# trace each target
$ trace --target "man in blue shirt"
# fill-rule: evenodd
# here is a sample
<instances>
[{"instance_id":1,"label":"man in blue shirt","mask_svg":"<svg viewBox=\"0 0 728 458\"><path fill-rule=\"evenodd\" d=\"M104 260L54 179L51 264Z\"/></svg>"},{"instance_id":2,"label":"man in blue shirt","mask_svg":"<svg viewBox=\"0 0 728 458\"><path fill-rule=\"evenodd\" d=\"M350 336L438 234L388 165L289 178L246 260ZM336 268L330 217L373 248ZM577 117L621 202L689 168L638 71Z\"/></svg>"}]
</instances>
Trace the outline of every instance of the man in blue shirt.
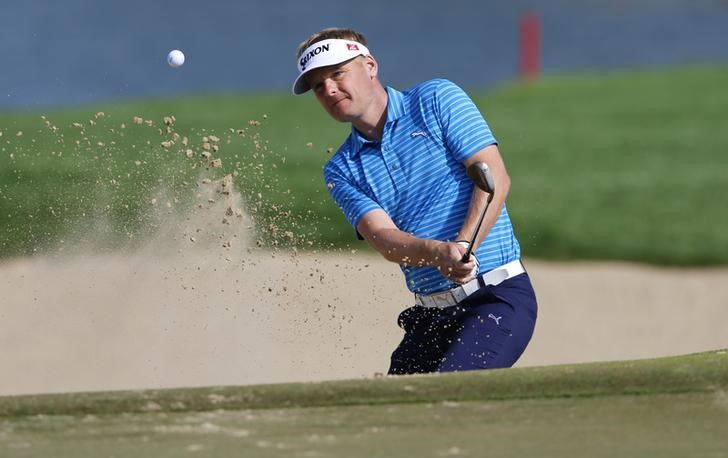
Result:
<instances>
[{"instance_id":1,"label":"man in blue shirt","mask_svg":"<svg viewBox=\"0 0 728 458\"><path fill-rule=\"evenodd\" d=\"M510 367L519 358L533 335L538 307L530 280L520 260L520 248L504 203L511 183L496 142L480 111L460 87L445 79L428 80L403 93L382 85L378 78L378 65L361 34L351 29L324 29L301 44L298 51L298 76L293 85L294 95L312 90L322 107L337 121L352 123L351 134L324 168L324 178L329 192L359 235L388 260L400 264L408 288L415 294L415 305L401 312L398 322L406 334L393 354L389 374L402 374ZM466 176L466 166L483 161L492 172L495 191L467 263L462 261L488 196Z\"/></svg>"}]
</instances>

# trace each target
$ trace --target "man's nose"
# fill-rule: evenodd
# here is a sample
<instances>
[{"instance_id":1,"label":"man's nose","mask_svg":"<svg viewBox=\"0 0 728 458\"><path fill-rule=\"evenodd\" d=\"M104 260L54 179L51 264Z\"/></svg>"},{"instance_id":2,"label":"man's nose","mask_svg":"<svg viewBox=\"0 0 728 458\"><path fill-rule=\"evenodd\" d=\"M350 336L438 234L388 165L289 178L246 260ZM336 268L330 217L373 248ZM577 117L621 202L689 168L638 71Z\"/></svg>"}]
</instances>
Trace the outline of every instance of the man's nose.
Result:
<instances>
[{"instance_id":1,"label":"man's nose","mask_svg":"<svg viewBox=\"0 0 728 458\"><path fill-rule=\"evenodd\" d=\"M327 95L331 95L335 94L338 90L336 83L332 80L327 78L324 82L324 93Z\"/></svg>"}]
</instances>

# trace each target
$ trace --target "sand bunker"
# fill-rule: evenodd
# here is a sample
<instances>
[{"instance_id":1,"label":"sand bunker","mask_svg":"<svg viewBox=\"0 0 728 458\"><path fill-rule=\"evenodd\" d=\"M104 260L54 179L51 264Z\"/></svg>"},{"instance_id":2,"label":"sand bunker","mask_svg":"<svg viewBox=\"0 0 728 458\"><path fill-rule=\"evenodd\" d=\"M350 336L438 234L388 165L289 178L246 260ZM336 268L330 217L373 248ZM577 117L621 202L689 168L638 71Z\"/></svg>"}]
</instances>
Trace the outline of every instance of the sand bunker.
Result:
<instances>
[{"instance_id":1,"label":"sand bunker","mask_svg":"<svg viewBox=\"0 0 728 458\"><path fill-rule=\"evenodd\" d=\"M0 395L8 394L264 383L370 377L387 370L389 354L402 335L394 323L400 310L412 302L397 267L371 254L274 252L244 248L234 242L230 248L197 246L175 251L157 247L126 254L22 259L0 265L0 365L5 370L0 382ZM725 270L669 270L622 264L557 264L527 261L540 301L540 317L534 339L518 366L664 356L725 347L725 324L728 317L728 284Z\"/></svg>"}]
</instances>

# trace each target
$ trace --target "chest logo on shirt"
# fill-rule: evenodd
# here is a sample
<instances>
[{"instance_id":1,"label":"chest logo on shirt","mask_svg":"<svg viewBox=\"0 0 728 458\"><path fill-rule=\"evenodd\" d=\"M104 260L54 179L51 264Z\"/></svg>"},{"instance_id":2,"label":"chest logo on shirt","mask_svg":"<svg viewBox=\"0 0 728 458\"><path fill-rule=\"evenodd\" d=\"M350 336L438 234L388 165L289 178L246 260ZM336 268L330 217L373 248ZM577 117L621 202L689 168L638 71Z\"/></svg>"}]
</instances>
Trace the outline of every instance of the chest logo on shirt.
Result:
<instances>
[{"instance_id":1,"label":"chest logo on shirt","mask_svg":"<svg viewBox=\"0 0 728 458\"><path fill-rule=\"evenodd\" d=\"M427 134L423 131L414 131L410 133L411 138L419 137L423 137L427 138Z\"/></svg>"}]
</instances>

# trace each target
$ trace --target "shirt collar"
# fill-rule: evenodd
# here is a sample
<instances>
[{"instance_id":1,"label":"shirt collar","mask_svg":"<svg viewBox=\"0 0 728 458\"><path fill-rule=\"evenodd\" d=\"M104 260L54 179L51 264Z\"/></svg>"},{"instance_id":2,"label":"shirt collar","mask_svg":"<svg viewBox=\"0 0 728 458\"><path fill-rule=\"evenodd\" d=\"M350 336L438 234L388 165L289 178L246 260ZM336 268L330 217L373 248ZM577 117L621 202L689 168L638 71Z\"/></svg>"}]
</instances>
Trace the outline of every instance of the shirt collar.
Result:
<instances>
[{"instance_id":1,"label":"shirt collar","mask_svg":"<svg viewBox=\"0 0 728 458\"><path fill-rule=\"evenodd\" d=\"M407 114L406 107L404 101L404 94L397 90L390 87L386 87L388 95L387 118L387 123L392 122Z\"/></svg>"},{"instance_id":2,"label":"shirt collar","mask_svg":"<svg viewBox=\"0 0 728 458\"><path fill-rule=\"evenodd\" d=\"M388 96L387 109L387 119L386 124L389 124L407 114L406 106L404 102L404 94L388 86L386 88ZM366 145L371 144L380 143L371 141L365 138L352 126L349 138L352 156L357 155Z\"/></svg>"}]
</instances>

